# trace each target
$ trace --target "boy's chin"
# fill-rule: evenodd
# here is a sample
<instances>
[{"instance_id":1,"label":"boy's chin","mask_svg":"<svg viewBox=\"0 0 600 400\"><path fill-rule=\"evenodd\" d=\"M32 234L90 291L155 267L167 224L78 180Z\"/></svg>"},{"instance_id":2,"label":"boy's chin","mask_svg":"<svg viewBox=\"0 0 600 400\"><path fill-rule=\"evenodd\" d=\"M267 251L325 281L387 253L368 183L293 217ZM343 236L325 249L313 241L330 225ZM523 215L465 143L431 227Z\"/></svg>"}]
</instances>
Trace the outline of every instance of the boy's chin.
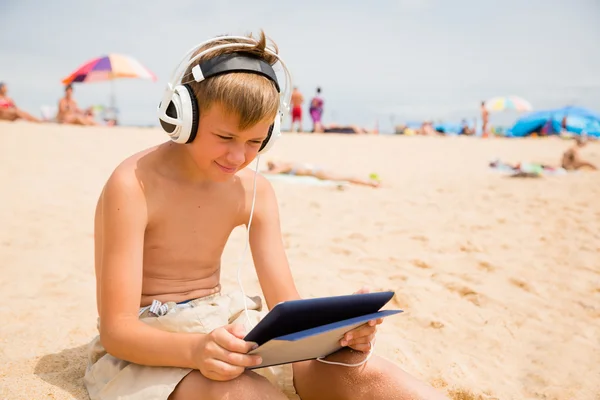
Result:
<instances>
[{"instance_id":1,"label":"boy's chin","mask_svg":"<svg viewBox=\"0 0 600 400\"><path fill-rule=\"evenodd\" d=\"M226 173L219 170L212 171L210 175L210 179L215 182L227 182L233 179L239 171L239 170L236 171L232 173Z\"/></svg>"}]
</instances>

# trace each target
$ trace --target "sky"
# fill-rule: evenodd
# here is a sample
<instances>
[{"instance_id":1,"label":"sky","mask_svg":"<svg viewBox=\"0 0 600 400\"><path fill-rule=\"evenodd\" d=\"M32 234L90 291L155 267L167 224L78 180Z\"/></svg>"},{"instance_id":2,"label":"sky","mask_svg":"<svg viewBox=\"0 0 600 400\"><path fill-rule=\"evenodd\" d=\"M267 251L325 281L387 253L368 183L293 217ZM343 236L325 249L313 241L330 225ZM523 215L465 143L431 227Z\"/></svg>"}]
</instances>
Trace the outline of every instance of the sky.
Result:
<instances>
[{"instance_id":1,"label":"sky","mask_svg":"<svg viewBox=\"0 0 600 400\"><path fill-rule=\"evenodd\" d=\"M277 43L281 55L293 75L293 82L309 100L320 85L325 103L324 123L356 124L389 132L395 124L426 119L453 122L478 117L480 102L493 96L516 95L528 99L536 110L573 104L600 111L600 23L600 0L319 0L286 1L260 0L249 1L229 0L208 1L194 0L95 1L81 0L0 0L0 81L7 83L10 97L22 108L38 116L42 105L55 105L63 92L61 80L87 60L110 53L122 53L135 58L157 75L158 81L122 79L114 82L121 123L128 125L157 125L156 108L171 73L189 48L216 35L258 33L261 29ZM107 83L77 84L74 94L79 105L108 104L111 85ZM492 123L507 124L519 116L514 111L492 114ZM305 112L305 128L310 128L309 118Z\"/></svg>"}]
</instances>

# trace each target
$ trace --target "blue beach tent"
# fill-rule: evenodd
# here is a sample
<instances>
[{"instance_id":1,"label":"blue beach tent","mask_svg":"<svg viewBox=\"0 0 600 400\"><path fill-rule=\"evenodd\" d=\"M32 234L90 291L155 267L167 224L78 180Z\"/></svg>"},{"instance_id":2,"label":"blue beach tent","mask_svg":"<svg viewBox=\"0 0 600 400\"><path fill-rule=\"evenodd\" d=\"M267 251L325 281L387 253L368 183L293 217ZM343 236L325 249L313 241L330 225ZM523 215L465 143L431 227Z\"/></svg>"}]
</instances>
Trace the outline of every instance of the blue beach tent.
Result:
<instances>
[{"instance_id":1,"label":"blue beach tent","mask_svg":"<svg viewBox=\"0 0 600 400\"><path fill-rule=\"evenodd\" d=\"M529 135L534 132L539 132L548 124L550 128L548 134L559 134L561 131L562 120L566 115L567 121L567 130L574 135L580 135L583 131L589 136L600 137L600 114L582 107L569 106L561 108L534 112L523 116L508 130L507 136L512 137L524 137Z\"/></svg>"}]
</instances>

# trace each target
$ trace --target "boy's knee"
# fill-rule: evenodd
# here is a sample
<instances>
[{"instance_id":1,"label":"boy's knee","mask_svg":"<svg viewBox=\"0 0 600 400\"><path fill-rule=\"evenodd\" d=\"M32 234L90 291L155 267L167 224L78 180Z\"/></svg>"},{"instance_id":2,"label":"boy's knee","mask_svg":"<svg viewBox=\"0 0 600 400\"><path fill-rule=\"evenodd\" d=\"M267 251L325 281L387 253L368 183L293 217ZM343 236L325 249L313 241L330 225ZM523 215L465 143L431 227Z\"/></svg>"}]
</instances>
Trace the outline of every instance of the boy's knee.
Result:
<instances>
[{"instance_id":1,"label":"boy's knee","mask_svg":"<svg viewBox=\"0 0 600 400\"><path fill-rule=\"evenodd\" d=\"M249 371L230 381L214 381L205 377L198 371L193 371L181 381L176 389L169 398L169 400L212 400L230 398L242 398L246 400L254 400L265 399L272 400L287 399L283 394L265 378L253 372Z\"/></svg>"},{"instance_id":2,"label":"boy's knee","mask_svg":"<svg viewBox=\"0 0 600 400\"><path fill-rule=\"evenodd\" d=\"M213 399L232 398L236 398L248 400L278 400L287 398L267 379L255 372L247 371L235 379L228 382L218 382L212 387L210 392Z\"/></svg>"}]
</instances>

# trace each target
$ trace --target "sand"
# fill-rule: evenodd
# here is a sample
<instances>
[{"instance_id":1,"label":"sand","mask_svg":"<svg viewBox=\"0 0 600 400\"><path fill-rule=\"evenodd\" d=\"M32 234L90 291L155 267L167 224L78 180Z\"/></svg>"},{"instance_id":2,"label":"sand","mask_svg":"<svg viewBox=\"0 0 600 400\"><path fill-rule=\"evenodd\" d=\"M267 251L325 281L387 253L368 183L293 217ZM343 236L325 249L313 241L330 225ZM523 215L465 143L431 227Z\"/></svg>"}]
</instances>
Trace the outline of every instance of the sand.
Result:
<instances>
[{"instance_id":1,"label":"sand","mask_svg":"<svg viewBox=\"0 0 600 400\"><path fill-rule=\"evenodd\" d=\"M588 172L538 179L512 179L487 169L487 161L497 157L507 161L535 161L556 163L569 143L557 138L525 140L288 134L278 143L269 156L315 163L361 175L377 172L385 182L382 188L319 186L290 181L273 181L281 209L283 234L288 255L299 290L304 297L348 294L367 284L373 290L393 290L397 293L389 307L406 310L382 324L375 352L398 362L405 370L441 388L456 399L600 399L600 173ZM87 399L81 380L86 363L85 346L96 333L95 288L93 270L93 212L99 191L114 167L124 157L165 139L158 130L135 128L87 128L0 122L0 180L2 187L0 221L0 399ZM235 288L235 272L245 236L241 229L235 230L223 256L224 289ZM242 273L246 290L253 293L259 286L249 258ZM600 143L592 143L582 153L600 166Z\"/></svg>"}]
</instances>

